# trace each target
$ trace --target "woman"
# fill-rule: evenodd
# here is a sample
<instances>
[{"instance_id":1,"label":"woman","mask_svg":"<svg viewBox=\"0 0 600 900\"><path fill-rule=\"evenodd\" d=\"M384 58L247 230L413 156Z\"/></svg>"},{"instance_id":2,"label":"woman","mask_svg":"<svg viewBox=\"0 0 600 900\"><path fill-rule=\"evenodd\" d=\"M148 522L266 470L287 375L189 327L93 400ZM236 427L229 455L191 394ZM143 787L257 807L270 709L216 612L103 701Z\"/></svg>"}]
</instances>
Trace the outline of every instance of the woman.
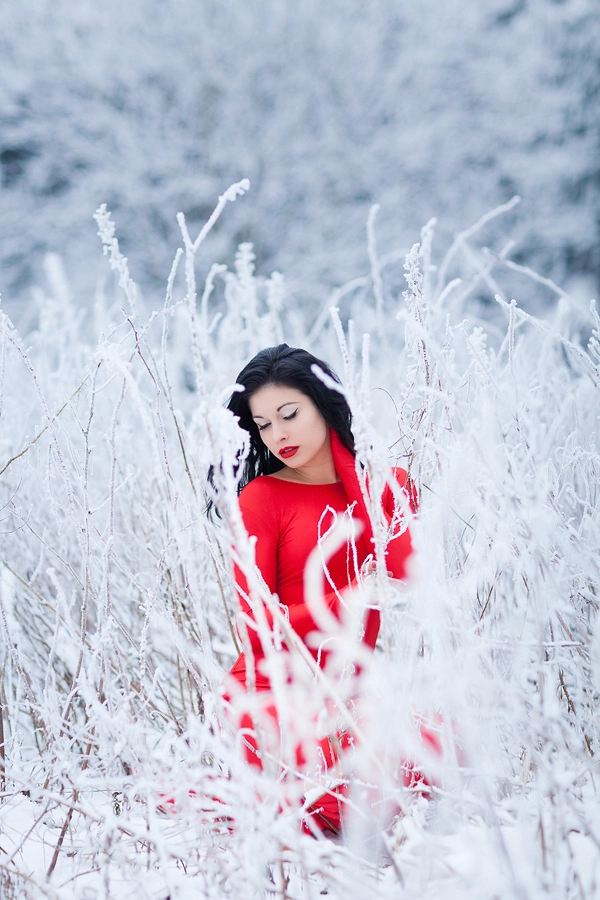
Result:
<instances>
[{"instance_id":1,"label":"woman","mask_svg":"<svg viewBox=\"0 0 600 900\"><path fill-rule=\"evenodd\" d=\"M304 594L305 567L310 555L338 519L354 519L357 534L325 561L324 578L329 589L322 600L337 623L344 617L344 594L360 585L364 573L384 564L391 578L406 579L406 563L412 551L409 531L401 526L392 491L387 485L381 498L381 507L390 529L384 560L374 560L373 531L356 471L350 409L342 393L326 386L313 370L315 365L336 384L341 383L329 366L305 351L282 344L259 352L238 375L237 382L244 389L234 392L227 406L250 436L250 449L241 474L239 504L247 534L255 539L255 563L269 593L275 594L290 629L281 638L280 651L289 654L300 639L321 668L329 663L328 635L324 632ZM277 729L279 716L273 698L268 658L273 655L273 613L265 605L256 616L256 603L241 567L234 568L242 612L238 626L245 648L231 670L226 683L226 699L233 705L236 724L244 733L247 761L261 767L263 751L257 740L255 724L257 713L243 706L246 690L263 696L258 715L263 726ZM340 827L339 805L335 796L322 797L314 808L317 825L336 832ZM362 651L374 649L380 626L379 610L371 607L363 621ZM318 743L320 755L327 768L337 765L345 743L339 735L332 745L331 737ZM403 469L394 469L395 477L415 504ZM299 767L306 761L306 747L296 747L296 762ZM293 687L292 665L283 679Z\"/></svg>"}]
</instances>

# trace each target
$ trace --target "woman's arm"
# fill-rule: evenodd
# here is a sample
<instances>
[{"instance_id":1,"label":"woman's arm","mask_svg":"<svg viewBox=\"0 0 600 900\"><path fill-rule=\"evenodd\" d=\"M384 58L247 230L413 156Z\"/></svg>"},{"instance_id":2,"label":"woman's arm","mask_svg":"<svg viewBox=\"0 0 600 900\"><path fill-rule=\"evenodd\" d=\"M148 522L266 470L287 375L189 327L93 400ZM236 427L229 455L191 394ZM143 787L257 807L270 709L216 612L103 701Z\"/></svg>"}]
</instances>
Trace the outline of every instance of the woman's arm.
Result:
<instances>
[{"instance_id":1,"label":"woman's arm","mask_svg":"<svg viewBox=\"0 0 600 900\"><path fill-rule=\"evenodd\" d=\"M401 580L406 579L406 562L412 552L412 546L410 533L407 527L402 532L402 510L397 508L394 493L387 484L382 495L382 507L389 524L394 523L394 527L386 548L386 567L392 577ZM407 497L409 506L413 514L417 512L418 504L416 491L405 470L401 468L393 468L393 473L399 485L404 491Z\"/></svg>"},{"instance_id":2,"label":"woman's arm","mask_svg":"<svg viewBox=\"0 0 600 900\"><path fill-rule=\"evenodd\" d=\"M249 515L243 519L249 534L257 537L255 548L256 564L271 594L276 592L276 554L277 544L268 528L263 528L264 522L257 517ZM249 590L247 580L240 567L234 564L234 575L239 598L251 646L254 653L263 654L263 648L254 613L248 601ZM283 607L290 624L295 633L304 641L309 633L321 630L306 605L302 603L291 607ZM323 602L334 615L339 616L339 599L335 591L324 595ZM273 629L273 616L270 610L265 607L265 615L269 630ZM241 630L238 622L238 633Z\"/></svg>"},{"instance_id":3,"label":"woman's arm","mask_svg":"<svg viewBox=\"0 0 600 900\"><path fill-rule=\"evenodd\" d=\"M276 576L278 533L276 523L267 517L263 517L253 505L246 503L240 497L240 508L245 527L249 537L256 537L255 548L255 562L268 589L272 594L276 593ZM234 577L242 611L245 618L246 627L252 650L256 653L262 653L262 646L254 613L248 599L250 594L246 576L238 565L234 563ZM265 614L269 630L273 629L273 616L269 609L265 608ZM242 637L239 621L236 628Z\"/></svg>"},{"instance_id":4,"label":"woman's arm","mask_svg":"<svg viewBox=\"0 0 600 900\"><path fill-rule=\"evenodd\" d=\"M273 595L277 590L277 551L279 535L276 521L269 514L269 506L248 500L243 494L239 501L245 527L249 535L255 537L255 562L268 589ZM254 653L263 654L263 648L254 613L248 600L249 592L247 579L239 566L234 563L234 576L250 644ZM304 602L290 607L282 607L293 630L304 641L309 633L321 630ZM324 594L323 602L334 615L339 618L339 598L335 590ZM273 630L273 616L270 610L265 607L265 615L269 630ZM238 633L241 627L238 621Z\"/></svg>"}]
</instances>

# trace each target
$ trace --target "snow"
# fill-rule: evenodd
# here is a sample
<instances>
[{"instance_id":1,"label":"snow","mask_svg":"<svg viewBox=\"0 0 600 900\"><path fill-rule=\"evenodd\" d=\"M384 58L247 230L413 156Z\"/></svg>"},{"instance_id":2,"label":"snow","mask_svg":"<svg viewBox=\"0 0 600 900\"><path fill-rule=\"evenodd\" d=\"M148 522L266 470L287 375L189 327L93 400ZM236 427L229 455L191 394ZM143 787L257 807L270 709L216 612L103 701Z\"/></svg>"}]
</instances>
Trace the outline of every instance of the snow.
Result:
<instances>
[{"instance_id":1,"label":"snow","mask_svg":"<svg viewBox=\"0 0 600 900\"><path fill-rule=\"evenodd\" d=\"M598 42L600 7L596 0L454 0L287 2L276 0L21 1L0 6L0 633L0 708L5 740L0 810L0 896L84 900L288 897L476 900L596 897L599 883L600 497L600 320L598 316ZM252 558L235 503L234 461L244 439L224 404L242 367L257 350L284 340L329 361L344 380L362 460L381 487L389 464L408 467L421 501L411 527L416 553L406 591L378 582L383 628L368 679L344 837L318 840L300 831L300 800L323 790L322 771L297 772L285 745L262 774L248 768L223 710L220 683L237 655L231 541L247 569ZM326 728L347 685L342 678L314 679L297 653L296 686L280 694L280 713L301 734L313 713ZM403 786L398 758L413 760L434 782L430 800ZM220 519L205 516L208 466L218 461ZM445 749L440 760L425 752L417 723L434 723Z\"/></svg>"},{"instance_id":2,"label":"snow","mask_svg":"<svg viewBox=\"0 0 600 900\"><path fill-rule=\"evenodd\" d=\"M460 235L446 260L440 259L431 222L405 260L405 296L400 296L372 233L360 280L334 294L339 308L326 318L293 302L280 275L257 277L253 247L241 244L232 270L214 264L204 288L195 283L214 236L189 228L162 303L151 310L133 282L107 210L97 216L115 282L100 293L90 314L76 314L60 259L49 258L38 327L21 339L4 314L0 354L2 531L1 660L6 769L0 816L0 882L5 896L66 898L317 897L530 898L595 896L600 825L597 795L599 631L599 320L594 308L549 285L560 301L544 318L528 314L528 292L514 302L498 293L496 320L486 324L474 289L495 290L495 271L477 243L485 223ZM319 772L282 775L275 759L262 774L247 768L222 710L219 684L237 654L228 620L235 612L229 549L233 530L243 566L249 559L236 512L232 462L243 438L222 405L240 369L255 350L284 338L330 361L341 375L353 410L358 446L375 481L396 461L408 467L420 495L420 512L411 525L417 553L412 583L404 594L379 583L383 633L365 691L373 713L362 722L364 751L358 751L346 838L318 840L301 833L299 797L323 784ZM302 731L302 716L336 701L345 684L312 680L298 656L296 687L285 711ZM431 801L409 790L395 774L399 747L433 778ZM440 723L445 751L437 762L425 753L414 722L421 717ZM204 515L207 466L219 459L221 521ZM245 183L216 206L224 220L248 200ZM451 284L453 260L480 267ZM383 821L383 799L400 814Z\"/></svg>"}]
</instances>

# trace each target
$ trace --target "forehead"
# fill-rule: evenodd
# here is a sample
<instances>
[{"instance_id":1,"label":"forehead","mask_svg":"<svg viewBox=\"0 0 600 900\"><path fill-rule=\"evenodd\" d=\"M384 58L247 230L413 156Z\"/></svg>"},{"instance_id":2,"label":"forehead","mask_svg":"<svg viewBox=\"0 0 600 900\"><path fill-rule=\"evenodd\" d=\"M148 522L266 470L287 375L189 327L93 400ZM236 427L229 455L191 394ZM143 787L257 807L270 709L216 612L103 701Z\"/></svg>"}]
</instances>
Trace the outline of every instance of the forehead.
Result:
<instances>
[{"instance_id":1,"label":"forehead","mask_svg":"<svg viewBox=\"0 0 600 900\"><path fill-rule=\"evenodd\" d=\"M280 407L289 404L299 403L300 402L311 403L310 399L298 389L281 385L274 385L270 384L265 386L254 393L249 400L249 407L253 417L259 417L270 418L276 414Z\"/></svg>"}]
</instances>

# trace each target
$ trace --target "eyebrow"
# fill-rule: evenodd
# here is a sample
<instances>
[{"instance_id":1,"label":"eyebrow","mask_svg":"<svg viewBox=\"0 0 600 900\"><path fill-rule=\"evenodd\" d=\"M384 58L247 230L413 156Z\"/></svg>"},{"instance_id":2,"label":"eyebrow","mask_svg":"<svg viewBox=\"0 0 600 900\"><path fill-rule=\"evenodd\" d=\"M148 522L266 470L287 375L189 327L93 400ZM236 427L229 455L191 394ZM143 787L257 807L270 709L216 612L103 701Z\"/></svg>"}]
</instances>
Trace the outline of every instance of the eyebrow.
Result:
<instances>
[{"instance_id":1,"label":"eyebrow","mask_svg":"<svg viewBox=\"0 0 600 900\"><path fill-rule=\"evenodd\" d=\"M291 405L298 404L301 402L299 401L290 401L288 402L283 404L279 407L278 407L276 411L278 412L282 410L285 406ZM260 418L264 418L262 419L269 418L259 415L257 415L252 417L253 419Z\"/></svg>"}]
</instances>

